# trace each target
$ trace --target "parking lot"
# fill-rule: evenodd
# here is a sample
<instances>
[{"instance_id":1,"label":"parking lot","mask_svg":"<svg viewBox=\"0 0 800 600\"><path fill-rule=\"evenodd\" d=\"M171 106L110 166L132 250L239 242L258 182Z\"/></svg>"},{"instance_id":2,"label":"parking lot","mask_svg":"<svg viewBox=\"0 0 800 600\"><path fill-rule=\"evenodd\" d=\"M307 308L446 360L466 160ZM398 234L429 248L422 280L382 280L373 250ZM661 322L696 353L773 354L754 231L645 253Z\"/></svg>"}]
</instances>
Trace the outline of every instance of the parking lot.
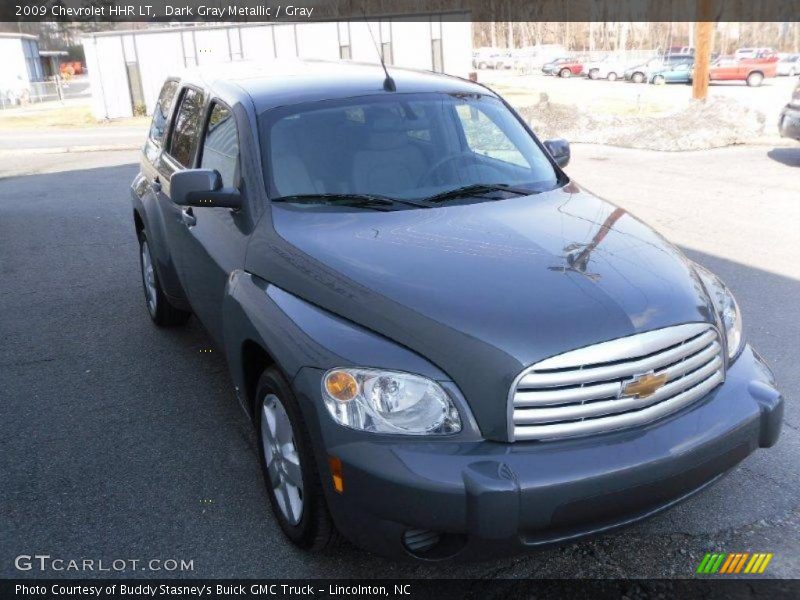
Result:
<instances>
[{"instance_id":1,"label":"parking lot","mask_svg":"<svg viewBox=\"0 0 800 600\"><path fill-rule=\"evenodd\" d=\"M14 556L38 553L64 558L193 560L192 572L158 572L155 576L239 577L690 577L706 551L765 551L775 555L765 576L800 578L800 373L795 365L800 339L800 235L800 147L751 146L690 153L665 153L576 145L568 173L590 190L629 209L685 249L689 256L717 272L734 289L742 308L748 337L772 365L787 399L785 427L777 447L755 453L718 484L663 515L622 531L502 560L462 565L392 563L348 546L326 556L307 556L286 543L271 515L258 468L254 436L233 395L231 382L218 352L206 353L211 341L194 319L183 330L159 330L151 325L143 303L127 188L137 169L137 151L3 156L0 163L0 251L3 282L0 298L0 496L4 525L0 530L0 575L7 577L89 575L93 573L19 572L14 569ZM547 79L547 85L596 89L629 84ZM767 87L746 92L771 93Z\"/></svg>"},{"instance_id":2,"label":"parking lot","mask_svg":"<svg viewBox=\"0 0 800 600\"><path fill-rule=\"evenodd\" d=\"M535 72L529 75L522 75L512 70L493 70L485 69L478 72L478 80L498 89L515 107L538 102L540 93L546 93L552 102L578 106L594 114L628 115L635 114L667 114L688 104L692 94L692 86L680 83L662 85L638 84L624 81L590 80L584 76L574 76L567 79ZM765 79L761 87L747 87L742 81L712 82L709 87L709 98L713 100L717 98L732 99L764 113L768 134L774 134L780 110L789 100L799 78L783 76Z\"/></svg>"}]
</instances>

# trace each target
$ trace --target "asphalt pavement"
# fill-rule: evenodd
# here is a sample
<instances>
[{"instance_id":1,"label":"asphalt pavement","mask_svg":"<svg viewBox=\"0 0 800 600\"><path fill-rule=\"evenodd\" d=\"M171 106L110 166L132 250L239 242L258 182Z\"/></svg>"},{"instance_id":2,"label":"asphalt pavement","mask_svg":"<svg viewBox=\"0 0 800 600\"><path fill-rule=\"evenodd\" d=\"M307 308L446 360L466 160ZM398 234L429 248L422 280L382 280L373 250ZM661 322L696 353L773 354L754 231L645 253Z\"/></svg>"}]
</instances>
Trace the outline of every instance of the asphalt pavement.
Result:
<instances>
[{"instance_id":1,"label":"asphalt pavement","mask_svg":"<svg viewBox=\"0 0 800 600\"><path fill-rule=\"evenodd\" d=\"M643 218L728 282L740 300L748 338L772 364L787 398L785 427L778 446L755 453L719 483L668 512L625 530L497 561L450 565L391 562L346 545L330 555L309 556L287 544L271 514L259 472L253 430L234 398L226 366L204 331L195 319L180 330L159 330L151 324L143 302L128 192L138 159L136 151L5 156L0 163L0 512L0 577L109 576L99 571L18 571L13 563L18 555L43 554L62 559L193 561L188 571L123 571L124 576L243 577L691 577L705 552L765 551L775 553L766 576L800 577L800 374L795 364L800 338L800 235L800 148L753 147L670 154L575 145L569 173L581 183Z\"/></svg>"}]
</instances>

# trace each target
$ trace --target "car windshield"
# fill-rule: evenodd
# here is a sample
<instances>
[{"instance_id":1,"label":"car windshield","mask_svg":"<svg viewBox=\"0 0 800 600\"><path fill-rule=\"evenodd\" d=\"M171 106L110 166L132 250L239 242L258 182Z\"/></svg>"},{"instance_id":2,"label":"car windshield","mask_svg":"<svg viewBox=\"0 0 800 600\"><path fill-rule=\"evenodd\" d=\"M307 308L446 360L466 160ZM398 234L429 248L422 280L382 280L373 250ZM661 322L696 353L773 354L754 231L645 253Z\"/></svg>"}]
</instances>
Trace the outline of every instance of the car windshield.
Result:
<instances>
[{"instance_id":1,"label":"car windshield","mask_svg":"<svg viewBox=\"0 0 800 600\"><path fill-rule=\"evenodd\" d=\"M412 94L394 93L337 100L318 101L272 109L261 114L259 123L264 169L270 197L302 201L317 198L344 198L349 195L381 197L385 199L426 200L460 188L479 185L511 188L536 193L559 186L559 176L542 149L515 116L502 102L493 96L434 93ZM481 196L480 188L474 187L476 200Z\"/></svg>"}]
</instances>

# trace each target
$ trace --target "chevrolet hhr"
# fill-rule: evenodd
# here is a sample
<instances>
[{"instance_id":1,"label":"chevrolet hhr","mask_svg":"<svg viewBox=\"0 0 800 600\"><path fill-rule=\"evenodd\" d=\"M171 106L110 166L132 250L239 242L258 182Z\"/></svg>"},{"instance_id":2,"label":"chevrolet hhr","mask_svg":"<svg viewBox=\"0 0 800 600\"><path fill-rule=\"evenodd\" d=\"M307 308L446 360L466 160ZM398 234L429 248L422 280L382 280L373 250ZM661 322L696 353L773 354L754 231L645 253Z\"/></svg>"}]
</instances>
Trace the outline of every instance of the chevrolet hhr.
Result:
<instances>
[{"instance_id":1,"label":"chevrolet hhr","mask_svg":"<svg viewBox=\"0 0 800 600\"><path fill-rule=\"evenodd\" d=\"M672 506L716 481L756 449L774 445L781 429L783 400L768 366L746 341L736 300L724 283L632 215L584 190L563 171L571 156L566 140L542 141L500 96L478 83L434 73L351 63L299 62L253 65L242 63L167 79L161 91L131 193L146 309L157 326L178 326L195 314L225 355L238 399L254 424L266 490L274 516L287 538L302 548L320 551L343 537L381 555L426 559L484 557L571 539L628 524Z\"/></svg>"}]
</instances>

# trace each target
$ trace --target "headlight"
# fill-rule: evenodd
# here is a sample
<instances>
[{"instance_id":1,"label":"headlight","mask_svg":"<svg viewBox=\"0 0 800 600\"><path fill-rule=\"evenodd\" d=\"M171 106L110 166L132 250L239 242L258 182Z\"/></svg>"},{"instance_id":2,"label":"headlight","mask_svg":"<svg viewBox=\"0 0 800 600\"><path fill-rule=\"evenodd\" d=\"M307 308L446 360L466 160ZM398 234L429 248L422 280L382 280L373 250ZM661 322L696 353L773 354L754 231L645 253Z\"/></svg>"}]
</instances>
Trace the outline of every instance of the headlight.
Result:
<instances>
[{"instance_id":1,"label":"headlight","mask_svg":"<svg viewBox=\"0 0 800 600\"><path fill-rule=\"evenodd\" d=\"M438 383L421 376L400 372L355 368L339 368L327 371L322 381L322 394L327 408L335 421L342 425L356 429L378 433L421 435L456 433L462 429L459 413L448 396Z\"/></svg>"},{"instance_id":2,"label":"headlight","mask_svg":"<svg viewBox=\"0 0 800 600\"><path fill-rule=\"evenodd\" d=\"M695 269L709 294L725 330L727 342L728 357L731 359L738 355L743 340L742 329L742 317L737 303L732 293L717 276L705 268L695 264Z\"/></svg>"}]
</instances>

